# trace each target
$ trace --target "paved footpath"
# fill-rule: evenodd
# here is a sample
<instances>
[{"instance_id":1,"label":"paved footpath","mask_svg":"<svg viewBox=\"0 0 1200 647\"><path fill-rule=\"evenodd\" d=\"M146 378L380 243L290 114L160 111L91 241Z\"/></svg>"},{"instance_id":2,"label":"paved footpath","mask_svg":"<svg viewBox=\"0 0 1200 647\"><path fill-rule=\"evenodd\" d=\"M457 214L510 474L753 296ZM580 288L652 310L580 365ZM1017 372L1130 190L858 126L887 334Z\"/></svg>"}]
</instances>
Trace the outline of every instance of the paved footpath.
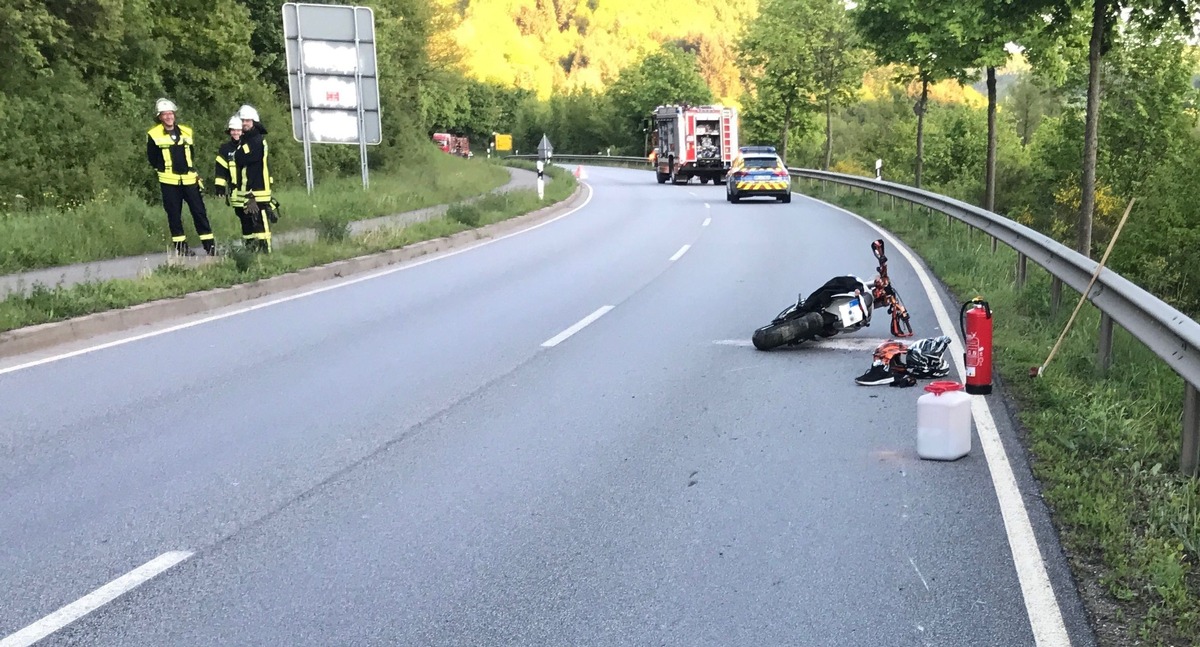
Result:
<instances>
[{"instance_id":1,"label":"paved footpath","mask_svg":"<svg viewBox=\"0 0 1200 647\"><path fill-rule=\"evenodd\" d=\"M166 251L148 254L95 261L56 267L44 268L0 276L0 300L14 293L29 294L38 283L47 287L61 286L65 287L85 282L137 277L147 275L168 261L169 255ZM388 227L402 226L433 219L443 214L449 207L449 203L407 212L352 222L351 232L357 234ZM536 172L508 167L511 181L489 193L497 193L536 188ZM283 245L299 241L310 241L316 238L316 229L301 229L273 235L273 245ZM184 259L185 264L196 266L209 262L211 257L201 255ZM469 203L480 198L464 200Z\"/></svg>"}]
</instances>

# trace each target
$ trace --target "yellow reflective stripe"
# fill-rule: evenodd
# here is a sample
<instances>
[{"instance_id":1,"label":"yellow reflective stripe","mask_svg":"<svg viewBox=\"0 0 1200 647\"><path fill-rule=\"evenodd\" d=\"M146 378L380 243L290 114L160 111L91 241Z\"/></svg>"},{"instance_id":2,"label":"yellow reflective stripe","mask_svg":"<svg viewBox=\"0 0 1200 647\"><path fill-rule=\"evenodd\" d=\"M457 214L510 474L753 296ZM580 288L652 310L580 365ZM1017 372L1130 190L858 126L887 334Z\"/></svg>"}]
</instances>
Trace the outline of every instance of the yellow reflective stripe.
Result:
<instances>
[{"instance_id":1,"label":"yellow reflective stripe","mask_svg":"<svg viewBox=\"0 0 1200 647\"><path fill-rule=\"evenodd\" d=\"M263 145L263 173L265 192L265 198L269 200L271 191L271 184L272 182L268 164L269 150L268 143L264 140Z\"/></svg>"},{"instance_id":2,"label":"yellow reflective stripe","mask_svg":"<svg viewBox=\"0 0 1200 647\"><path fill-rule=\"evenodd\" d=\"M170 149L176 144L166 132L165 128L160 124L146 131L154 143L160 148L164 164L164 170L158 173L159 183L186 185L195 184L197 175L195 171L190 171L180 174L174 172ZM177 125L180 136L180 145L185 146L185 154L189 168L193 167L191 149L193 141L191 129L185 126Z\"/></svg>"},{"instance_id":3,"label":"yellow reflective stripe","mask_svg":"<svg viewBox=\"0 0 1200 647\"><path fill-rule=\"evenodd\" d=\"M183 175L179 175L172 173L160 173L158 175L158 179L160 183L174 185L182 185L186 186L196 184L198 175L193 172Z\"/></svg>"},{"instance_id":4,"label":"yellow reflective stripe","mask_svg":"<svg viewBox=\"0 0 1200 647\"><path fill-rule=\"evenodd\" d=\"M736 187L743 190L783 190L787 189L787 182L763 181L758 181L750 182L746 182L737 182Z\"/></svg>"},{"instance_id":5,"label":"yellow reflective stripe","mask_svg":"<svg viewBox=\"0 0 1200 647\"><path fill-rule=\"evenodd\" d=\"M185 242L186 240L186 236L173 236L171 240L173 241L171 242Z\"/></svg>"},{"instance_id":6,"label":"yellow reflective stripe","mask_svg":"<svg viewBox=\"0 0 1200 647\"><path fill-rule=\"evenodd\" d=\"M207 234L203 234L199 236L200 241L209 240L213 240L214 238L214 234L211 233Z\"/></svg>"}]
</instances>

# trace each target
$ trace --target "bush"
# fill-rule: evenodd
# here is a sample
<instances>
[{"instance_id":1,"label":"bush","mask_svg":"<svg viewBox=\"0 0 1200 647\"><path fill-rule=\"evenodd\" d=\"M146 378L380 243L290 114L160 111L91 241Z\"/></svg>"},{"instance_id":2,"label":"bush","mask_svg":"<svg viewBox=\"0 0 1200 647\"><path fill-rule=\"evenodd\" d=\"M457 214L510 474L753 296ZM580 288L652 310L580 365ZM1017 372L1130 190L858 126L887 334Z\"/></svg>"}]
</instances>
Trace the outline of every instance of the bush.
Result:
<instances>
[{"instance_id":1,"label":"bush","mask_svg":"<svg viewBox=\"0 0 1200 647\"><path fill-rule=\"evenodd\" d=\"M235 266L240 273L246 273L252 266L258 255L243 245L233 247L229 250L228 255L234 262Z\"/></svg>"},{"instance_id":2,"label":"bush","mask_svg":"<svg viewBox=\"0 0 1200 647\"><path fill-rule=\"evenodd\" d=\"M446 216L468 227L478 227L482 219L483 213L477 205L459 203L450 206L447 211Z\"/></svg>"},{"instance_id":3,"label":"bush","mask_svg":"<svg viewBox=\"0 0 1200 647\"><path fill-rule=\"evenodd\" d=\"M338 242L346 240L350 234L350 219L341 212L324 212L317 215L317 228L318 239L329 242Z\"/></svg>"}]
</instances>

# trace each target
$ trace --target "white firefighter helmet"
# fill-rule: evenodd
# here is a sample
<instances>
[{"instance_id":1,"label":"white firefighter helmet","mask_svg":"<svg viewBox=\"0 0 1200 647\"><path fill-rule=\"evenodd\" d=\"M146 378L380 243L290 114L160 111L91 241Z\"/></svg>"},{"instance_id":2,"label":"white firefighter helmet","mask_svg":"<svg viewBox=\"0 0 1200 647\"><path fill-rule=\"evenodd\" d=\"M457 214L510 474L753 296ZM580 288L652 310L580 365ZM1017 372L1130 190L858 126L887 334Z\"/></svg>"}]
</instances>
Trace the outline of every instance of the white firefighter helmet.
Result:
<instances>
[{"instance_id":1,"label":"white firefighter helmet","mask_svg":"<svg viewBox=\"0 0 1200 647\"><path fill-rule=\"evenodd\" d=\"M241 131L243 126L241 118L237 115L233 115L229 120L227 124L227 130L236 130Z\"/></svg>"},{"instance_id":2,"label":"white firefighter helmet","mask_svg":"<svg viewBox=\"0 0 1200 647\"><path fill-rule=\"evenodd\" d=\"M244 120L261 121L257 110L251 105L246 104L241 106L236 116Z\"/></svg>"},{"instance_id":3,"label":"white firefighter helmet","mask_svg":"<svg viewBox=\"0 0 1200 647\"><path fill-rule=\"evenodd\" d=\"M165 112L173 112L177 111L177 107L175 103L166 98L159 98L155 104L155 108L156 114L161 114Z\"/></svg>"}]
</instances>

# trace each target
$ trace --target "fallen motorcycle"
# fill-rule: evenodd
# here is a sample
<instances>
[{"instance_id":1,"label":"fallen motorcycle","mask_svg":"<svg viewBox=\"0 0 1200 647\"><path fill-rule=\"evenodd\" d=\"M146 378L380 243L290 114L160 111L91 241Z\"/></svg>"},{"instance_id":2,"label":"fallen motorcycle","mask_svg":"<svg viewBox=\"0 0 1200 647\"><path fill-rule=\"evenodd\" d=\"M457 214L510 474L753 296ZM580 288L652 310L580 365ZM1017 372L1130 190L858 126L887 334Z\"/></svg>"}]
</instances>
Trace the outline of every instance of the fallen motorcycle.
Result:
<instances>
[{"instance_id":1,"label":"fallen motorcycle","mask_svg":"<svg viewBox=\"0 0 1200 647\"><path fill-rule=\"evenodd\" d=\"M763 351L781 347L798 345L811 340L852 332L869 326L875 309L885 307L892 318L890 334L894 337L909 337L913 335L908 312L888 276L886 256L883 239L872 241L872 249L878 261L877 276L869 284L856 276L833 277L806 299L800 298L781 312L767 325L756 330L751 338L756 349Z\"/></svg>"}]
</instances>

